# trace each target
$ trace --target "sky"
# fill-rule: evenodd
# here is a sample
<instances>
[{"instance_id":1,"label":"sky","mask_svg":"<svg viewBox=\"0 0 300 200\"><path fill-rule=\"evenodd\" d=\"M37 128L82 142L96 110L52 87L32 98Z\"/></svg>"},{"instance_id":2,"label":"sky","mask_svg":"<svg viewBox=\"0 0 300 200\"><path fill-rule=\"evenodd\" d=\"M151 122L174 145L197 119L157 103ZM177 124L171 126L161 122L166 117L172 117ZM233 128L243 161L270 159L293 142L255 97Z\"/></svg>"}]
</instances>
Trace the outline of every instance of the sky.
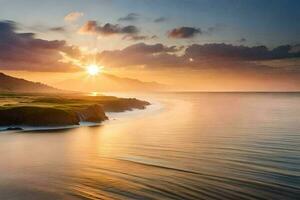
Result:
<instances>
[{"instance_id":1,"label":"sky","mask_svg":"<svg viewBox=\"0 0 300 200\"><path fill-rule=\"evenodd\" d=\"M205 0L52 0L0 0L0 70L10 74L52 84L71 77L75 74L83 73L87 65L94 64L104 67L105 71L118 76L138 79L142 81L153 81L172 86L172 90L274 90L282 91L300 90L300 22L300 1L296 0L221 0L215 1Z\"/></svg>"}]
</instances>

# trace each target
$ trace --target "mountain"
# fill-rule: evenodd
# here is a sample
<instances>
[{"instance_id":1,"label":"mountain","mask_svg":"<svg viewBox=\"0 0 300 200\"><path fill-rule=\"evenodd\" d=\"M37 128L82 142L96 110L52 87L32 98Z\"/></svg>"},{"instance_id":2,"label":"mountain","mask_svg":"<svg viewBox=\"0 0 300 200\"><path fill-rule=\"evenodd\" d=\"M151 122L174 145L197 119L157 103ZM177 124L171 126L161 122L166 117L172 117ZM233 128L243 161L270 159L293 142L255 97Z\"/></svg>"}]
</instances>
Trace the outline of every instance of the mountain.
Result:
<instances>
[{"instance_id":1,"label":"mountain","mask_svg":"<svg viewBox=\"0 0 300 200\"><path fill-rule=\"evenodd\" d=\"M101 92L111 92L134 91L160 91L165 90L166 86L162 84L155 82L144 82L137 79L125 78L105 73L103 73L96 76L92 77L81 76L74 79L70 79L60 82L56 86L62 89L85 92L90 92L94 91Z\"/></svg>"},{"instance_id":2,"label":"mountain","mask_svg":"<svg viewBox=\"0 0 300 200\"><path fill-rule=\"evenodd\" d=\"M11 92L30 93L47 93L62 92L61 90L51 87L41 83L28 81L26 80L13 77L0 72L0 92Z\"/></svg>"}]
</instances>

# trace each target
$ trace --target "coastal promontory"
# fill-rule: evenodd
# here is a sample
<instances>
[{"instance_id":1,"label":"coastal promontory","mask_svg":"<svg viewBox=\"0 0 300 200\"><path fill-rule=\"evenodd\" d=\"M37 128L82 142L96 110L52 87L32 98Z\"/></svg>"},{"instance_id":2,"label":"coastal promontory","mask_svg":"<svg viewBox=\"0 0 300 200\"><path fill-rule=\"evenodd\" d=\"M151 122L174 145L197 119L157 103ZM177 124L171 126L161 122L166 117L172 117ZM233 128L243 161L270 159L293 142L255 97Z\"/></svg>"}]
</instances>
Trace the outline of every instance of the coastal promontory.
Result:
<instances>
[{"instance_id":1,"label":"coastal promontory","mask_svg":"<svg viewBox=\"0 0 300 200\"><path fill-rule=\"evenodd\" d=\"M2 94L0 97L0 126L54 126L77 125L81 122L92 122L99 123L108 119L105 112L121 112L134 109L143 109L150 103L133 98L120 98L109 96L96 96L74 95L59 95L61 96L34 94Z\"/></svg>"}]
</instances>

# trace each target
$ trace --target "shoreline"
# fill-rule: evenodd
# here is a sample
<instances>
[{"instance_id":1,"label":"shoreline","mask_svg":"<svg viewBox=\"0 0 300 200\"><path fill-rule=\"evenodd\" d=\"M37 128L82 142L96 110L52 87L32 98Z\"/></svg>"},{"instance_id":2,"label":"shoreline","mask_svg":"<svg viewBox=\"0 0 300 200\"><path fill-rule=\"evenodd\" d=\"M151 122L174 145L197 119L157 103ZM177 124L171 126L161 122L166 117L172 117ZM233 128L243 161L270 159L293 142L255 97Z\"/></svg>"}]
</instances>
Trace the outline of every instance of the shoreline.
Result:
<instances>
[{"instance_id":1,"label":"shoreline","mask_svg":"<svg viewBox=\"0 0 300 200\"><path fill-rule=\"evenodd\" d=\"M0 132L40 130L52 130L76 128L86 126L98 126L115 117L112 113L126 113L138 110L144 110L151 105L149 102L133 98L123 98L112 96L105 96L103 95L94 97L73 95L58 96L48 95L47 96L35 95L23 96L19 94L12 96L8 96L4 95L0 100Z\"/></svg>"},{"instance_id":2,"label":"shoreline","mask_svg":"<svg viewBox=\"0 0 300 200\"><path fill-rule=\"evenodd\" d=\"M82 122L78 125L55 126L17 126L19 125L11 126L0 126L0 134L3 133L17 133L35 131L54 131L68 129L74 129L84 127L92 127L106 125L110 123L120 122L120 120L128 120L133 119L140 116L141 115L145 116L145 114L147 115L161 111L165 108L165 107L161 101L151 100L146 100L151 104L142 109L136 109L128 110L120 112L105 112L109 119L98 123L92 122ZM11 127L15 127L22 128L22 130L8 130L6 129Z\"/></svg>"},{"instance_id":3,"label":"shoreline","mask_svg":"<svg viewBox=\"0 0 300 200\"><path fill-rule=\"evenodd\" d=\"M158 109L159 108L153 108L153 106L158 106L157 103L148 102L151 104L142 109L136 109L128 110L120 112L105 112L105 113L108 117L108 119L104 121L100 122L89 122L81 121L79 125L75 125L55 126L34 126L18 125L4 126L0 126L0 134L3 133L10 133L14 132L14 133L18 132L39 131L52 131L68 129L72 129L84 127L88 127L101 126L112 122L117 120L118 121L127 117L135 117L145 112L154 111ZM9 128L22 128L19 130L6 130ZM160 108L163 106L159 107Z\"/></svg>"}]
</instances>

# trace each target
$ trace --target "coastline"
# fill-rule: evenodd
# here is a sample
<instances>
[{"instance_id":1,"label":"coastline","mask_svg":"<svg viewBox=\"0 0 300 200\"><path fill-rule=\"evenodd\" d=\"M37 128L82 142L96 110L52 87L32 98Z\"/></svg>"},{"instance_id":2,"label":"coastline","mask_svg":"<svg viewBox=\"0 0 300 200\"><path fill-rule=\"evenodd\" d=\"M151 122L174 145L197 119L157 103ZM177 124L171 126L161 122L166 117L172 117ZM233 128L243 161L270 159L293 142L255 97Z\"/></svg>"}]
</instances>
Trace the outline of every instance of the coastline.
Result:
<instances>
[{"instance_id":1,"label":"coastline","mask_svg":"<svg viewBox=\"0 0 300 200\"><path fill-rule=\"evenodd\" d=\"M152 104L147 101L141 100L134 98L121 98L113 96L98 96L94 97L86 96L53 96L49 95L45 96L24 96L20 95L17 97L22 97L25 101L3 104L0 108L2 114L0 117L0 132L14 132L48 130L58 130L92 126L98 126L103 124L103 122L115 119L117 113L128 113L132 112L143 111ZM10 97L6 97L5 101L10 100L13 102L16 99L10 99Z\"/></svg>"},{"instance_id":2,"label":"coastline","mask_svg":"<svg viewBox=\"0 0 300 200\"><path fill-rule=\"evenodd\" d=\"M98 123L94 122L82 122L78 125L53 126L20 126L16 125L12 126L0 126L0 133L10 133L34 131L52 131L68 129L74 129L84 127L91 127L100 126L112 123L119 123L120 121L127 120L132 120L143 115L143 117L147 116L148 115L162 111L165 107L163 102L157 100L151 99L150 102L147 98L147 102L151 103L143 109L136 109L128 110L120 112L105 112L105 113L108 118L109 119ZM18 127L23 129L21 130L8 130L6 129L11 127Z\"/></svg>"}]
</instances>

